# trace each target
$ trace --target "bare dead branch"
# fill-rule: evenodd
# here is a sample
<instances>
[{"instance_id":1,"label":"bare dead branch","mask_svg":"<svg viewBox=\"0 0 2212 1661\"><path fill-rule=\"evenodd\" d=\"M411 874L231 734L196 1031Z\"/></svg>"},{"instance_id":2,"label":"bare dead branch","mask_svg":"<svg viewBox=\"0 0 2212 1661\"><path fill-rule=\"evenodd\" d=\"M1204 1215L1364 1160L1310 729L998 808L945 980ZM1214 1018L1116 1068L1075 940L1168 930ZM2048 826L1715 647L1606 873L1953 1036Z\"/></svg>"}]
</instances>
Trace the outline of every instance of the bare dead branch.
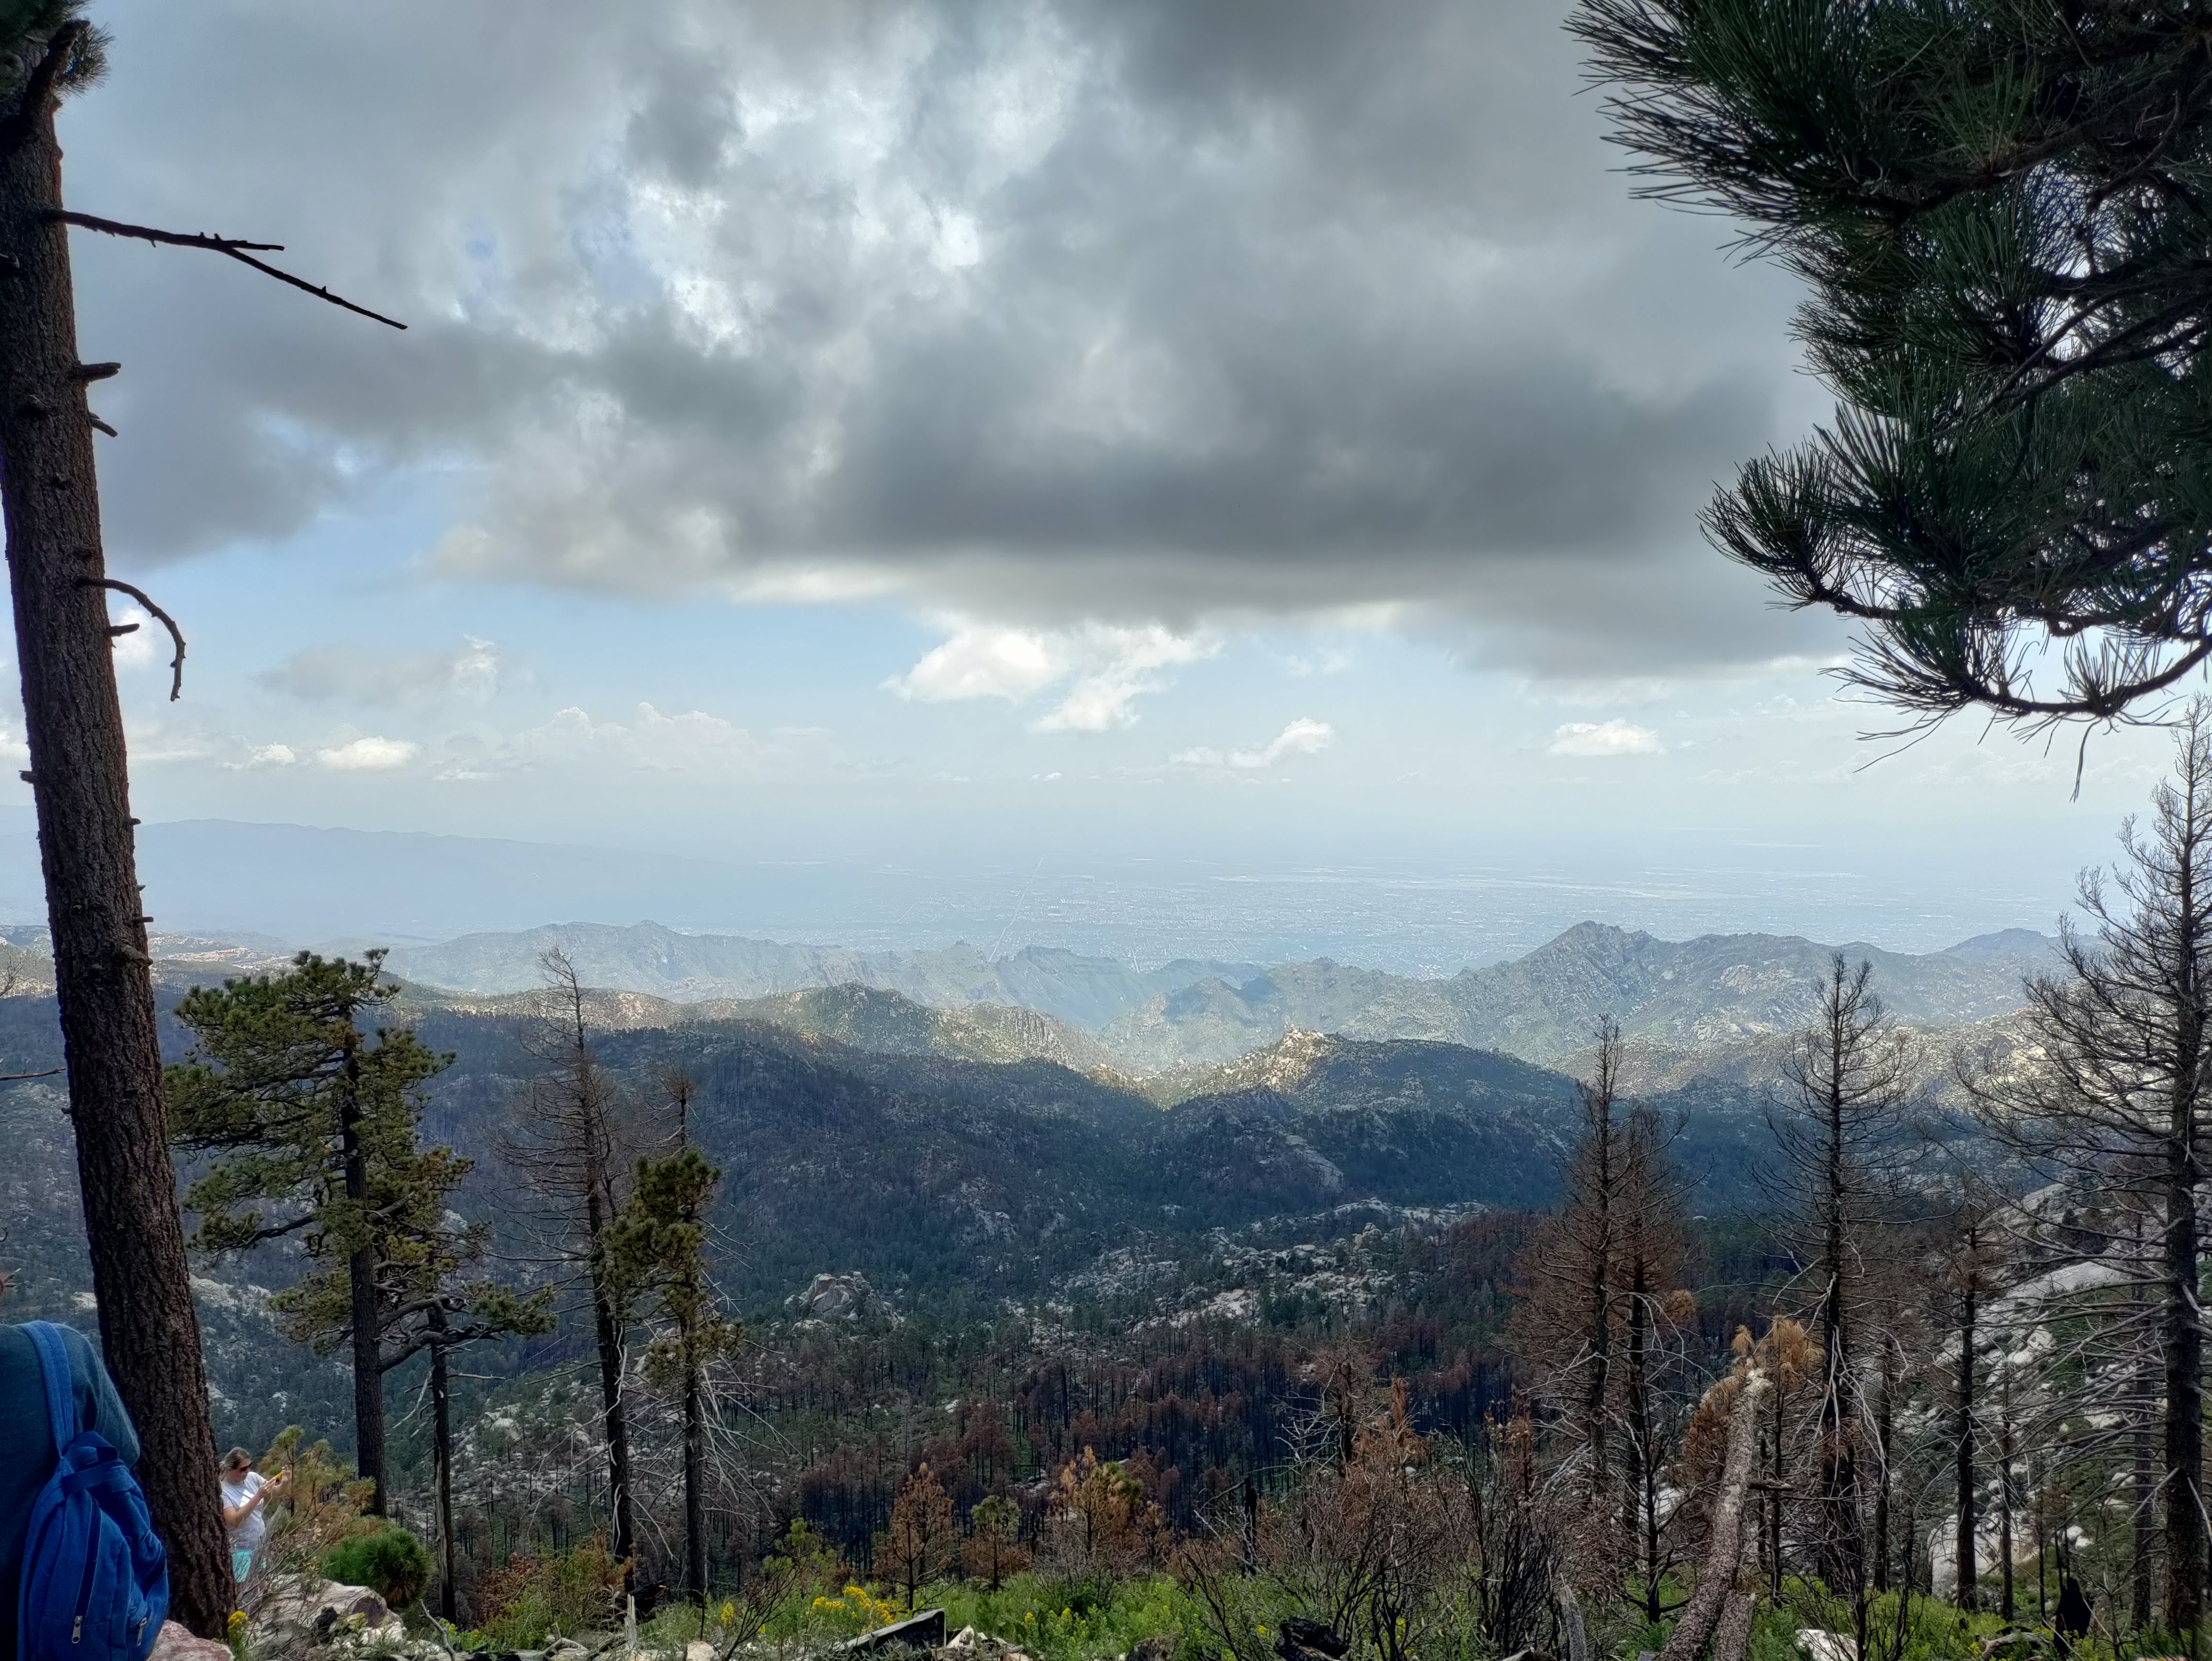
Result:
<instances>
[{"instance_id":1,"label":"bare dead branch","mask_svg":"<svg viewBox=\"0 0 2212 1661\"><path fill-rule=\"evenodd\" d=\"M135 599L166 627L171 635L176 648L176 654L172 664L173 684L170 699L176 702L180 697L182 667L185 654L185 643L179 627L172 617L141 589L130 583L112 578L79 578L79 586L106 587L124 593Z\"/></svg>"},{"instance_id":2,"label":"bare dead branch","mask_svg":"<svg viewBox=\"0 0 2212 1661\"><path fill-rule=\"evenodd\" d=\"M52 210L47 214L48 220L112 235L148 241L152 244L197 248L223 254L282 282L345 309L398 330L407 329L407 325L349 301L328 289L252 257L254 252L283 252L283 245L258 243L205 234L185 234L122 222L68 210Z\"/></svg>"},{"instance_id":3,"label":"bare dead branch","mask_svg":"<svg viewBox=\"0 0 2212 1661\"><path fill-rule=\"evenodd\" d=\"M0 1074L0 1083L19 1081L54 1076L63 1072L63 1068L56 1068L34 1072Z\"/></svg>"},{"instance_id":4,"label":"bare dead branch","mask_svg":"<svg viewBox=\"0 0 2212 1661\"><path fill-rule=\"evenodd\" d=\"M115 428L95 414L88 411L88 420L94 429L112 437L118 435Z\"/></svg>"}]
</instances>

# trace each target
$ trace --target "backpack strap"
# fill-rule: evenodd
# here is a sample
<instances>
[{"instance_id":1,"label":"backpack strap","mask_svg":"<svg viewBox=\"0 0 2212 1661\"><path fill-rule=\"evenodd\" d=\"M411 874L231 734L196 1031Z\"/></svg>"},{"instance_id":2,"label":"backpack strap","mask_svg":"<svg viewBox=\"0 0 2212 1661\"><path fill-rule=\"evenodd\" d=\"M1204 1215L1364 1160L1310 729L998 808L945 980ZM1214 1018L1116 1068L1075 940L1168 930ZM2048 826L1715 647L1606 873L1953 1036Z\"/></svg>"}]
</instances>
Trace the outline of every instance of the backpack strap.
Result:
<instances>
[{"instance_id":1,"label":"backpack strap","mask_svg":"<svg viewBox=\"0 0 2212 1661\"><path fill-rule=\"evenodd\" d=\"M73 1397L72 1368L59 1329L49 1322L30 1322L20 1329L30 1338L40 1362L50 1423L58 1455L65 1455L69 1446L80 1433Z\"/></svg>"}]
</instances>

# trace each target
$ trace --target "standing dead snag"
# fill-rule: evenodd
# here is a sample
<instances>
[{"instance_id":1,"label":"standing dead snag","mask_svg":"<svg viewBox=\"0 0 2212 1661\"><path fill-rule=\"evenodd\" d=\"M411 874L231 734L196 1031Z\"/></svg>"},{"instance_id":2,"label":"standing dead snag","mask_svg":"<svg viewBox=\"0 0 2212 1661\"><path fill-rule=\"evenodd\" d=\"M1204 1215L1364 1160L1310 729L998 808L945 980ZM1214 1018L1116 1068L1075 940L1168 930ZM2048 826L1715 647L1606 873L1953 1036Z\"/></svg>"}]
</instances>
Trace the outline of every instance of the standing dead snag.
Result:
<instances>
[{"instance_id":1,"label":"standing dead snag","mask_svg":"<svg viewBox=\"0 0 2212 1661\"><path fill-rule=\"evenodd\" d=\"M148 938L136 867L125 736L112 659L105 563L91 435L111 429L87 406L86 386L117 368L80 362L54 110L61 93L96 76L103 42L68 0L37 0L11 11L15 36L0 40L0 492L33 793L88 1240L106 1363L143 1439L140 1478L169 1554L173 1609L198 1635L220 1638L234 1596L208 1459L214 1445L201 1349L167 1137Z\"/></svg>"},{"instance_id":2,"label":"standing dead snag","mask_svg":"<svg viewBox=\"0 0 2212 1661\"><path fill-rule=\"evenodd\" d=\"M2212 1110L2212 700L2197 699L2175 727L2173 776L2154 793L2151 824L2123 825L2121 861L2108 882L2099 873L2084 873L2078 903L2087 931L2062 922L2061 971L2029 983L2027 1032L2043 1053L2039 1067L2012 1075L1996 1067L1966 1072L1984 1123L1999 1142L2021 1150L2103 1203L2126 1209L2134 1250L2100 1246L2094 1258L2134 1291L2138 1334L2153 1344L2136 1400L2163 1404L2158 1480L2166 1589L2160 1619L2168 1633L2193 1644L2205 1634L2208 1541L2204 1425L2206 1336L2201 1297L2206 1140Z\"/></svg>"},{"instance_id":3,"label":"standing dead snag","mask_svg":"<svg viewBox=\"0 0 2212 1661\"><path fill-rule=\"evenodd\" d=\"M500 1144L503 1159L542 1203L535 1226L544 1242L544 1259L589 1298L599 1381L615 1555L623 1564L625 1586L633 1574L636 1534L626 1396L633 1293L616 1260L611 1235L628 1201L634 1135L631 1104L599 1063L590 1039L587 994L569 958L556 948L539 958L548 995L544 1017L526 1043L544 1067L515 1102L513 1119Z\"/></svg>"}]
</instances>

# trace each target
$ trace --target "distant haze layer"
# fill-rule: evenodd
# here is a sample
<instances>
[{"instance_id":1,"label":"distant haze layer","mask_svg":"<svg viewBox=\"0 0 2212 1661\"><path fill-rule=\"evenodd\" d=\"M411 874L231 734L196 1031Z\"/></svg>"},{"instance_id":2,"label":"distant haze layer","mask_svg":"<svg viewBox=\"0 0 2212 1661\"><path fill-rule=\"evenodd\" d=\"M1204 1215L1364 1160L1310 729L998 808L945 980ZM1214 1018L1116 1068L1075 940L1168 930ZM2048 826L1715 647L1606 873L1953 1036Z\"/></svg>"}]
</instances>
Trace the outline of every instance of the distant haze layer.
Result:
<instances>
[{"instance_id":1,"label":"distant haze layer","mask_svg":"<svg viewBox=\"0 0 2212 1661\"><path fill-rule=\"evenodd\" d=\"M1625 869L1566 846L1328 864L1045 853L1016 862L917 851L911 857L770 862L416 833L192 819L141 830L142 871L156 927L289 943L422 943L562 920L627 924L649 918L677 930L741 934L880 950L937 949L965 941L992 958L1034 944L1152 965L1183 957L1273 964L1321 957L1402 974L1437 975L1521 954L1589 917L1671 938L1756 930L1926 952L2005 927L2049 929L2067 896L2044 879L2008 874L1926 892L1793 849L1715 843L1689 854L1656 850L1647 866ZM44 922L36 845L27 827L0 838L0 921Z\"/></svg>"}]
</instances>

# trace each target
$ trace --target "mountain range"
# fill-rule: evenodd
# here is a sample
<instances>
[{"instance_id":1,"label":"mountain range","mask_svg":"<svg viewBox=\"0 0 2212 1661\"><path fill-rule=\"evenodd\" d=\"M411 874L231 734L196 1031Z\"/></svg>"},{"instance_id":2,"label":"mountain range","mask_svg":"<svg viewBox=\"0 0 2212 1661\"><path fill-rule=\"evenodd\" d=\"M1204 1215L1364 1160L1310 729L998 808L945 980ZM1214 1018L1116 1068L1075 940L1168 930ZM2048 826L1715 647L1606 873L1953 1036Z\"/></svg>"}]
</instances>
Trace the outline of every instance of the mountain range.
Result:
<instances>
[{"instance_id":1,"label":"mountain range","mask_svg":"<svg viewBox=\"0 0 2212 1661\"><path fill-rule=\"evenodd\" d=\"M1630 1027L1639 1088L1677 1132L1672 1150L1703 1210L1756 1207L1775 1060L1831 953L1814 942L1745 935L1674 944L1585 924L1517 962L1429 982L1318 963L1266 968L1192 963L1151 971L1053 953L842 954L659 930L537 930L408 953L410 971L471 966L497 989L454 990L410 981L395 1013L454 1063L432 1084L424 1132L480 1161L458 1204L505 1231L523 1226L514 1183L497 1161L501 1129L530 1073L535 952L562 944L596 981L606 968L660 989L595 989L587 1012L607 1072L649 1107L671 1067L693 1079L692 1135L726 1175L716 1220L723 1286L750 1319L772 1320L818 1275L861 1274L896 1312L956 1322L1089 1305L1097 1321L1247 1319L1259 1307L1255 1251L1386 1264L1400 1241L1476 1210L1548 1206L1580 1120L1570 1062L1601 1013ZM11 1314L83 1314L87 1286L67 1116L55 1081L34 1079L0 1092L0 1268L21 1271ZM247 1262L210 1265L198 1286L228 1438L250 1441L291 1416L331 1421L343 1379L322 1364L273 1376L263 1286L283 1285L299 1265L276 1249ZM2032 935L1993 937L1918 958L1865 952L1902 1015L1960 1035L1997 1027L2050 945ZM0 1072L37 1073L61 1059L49 972L35 929L0 930L0 965L17 977L0 1002ZM168 1013L188 986L282 962L272 944L162 935L155 942L165 1044L180 1055L189 1037ZM738 998L665 995L770 983L776 975L827 982ZM859 970L901 978L944 1004L846 977ZM1347 1294L1333 1269L1298 1281L1322 1299Z\"/></svg>"},{"instance_id":2,"label":"mountain range","mask_svg":"<svg viewBox=\"0 0 2212 1661\"><path fill-rule=\"evenodd\" d=\"M1902 1021L1941 1028L1989 1020L2020 1007L2023 980L2053 965L2054 942L2028 930L1984 935L1931 954L1904 954L1856 942L1833 947L1793 936L1713 934L1680 943L1585 922L1521 958L1425 980L1322 960L1270 966L1182 959L1152 969L1035 946L996 959L968 945L936 951L868 952L675 931L648 922L626 927L580 923L467 936L440 945L395 949L387 966L410 981L469 994L514 993L540 983L539 954L559 947L588 983L854 1038L878 1016L854 993L834 1003L806 996L841 987L876 988L943 1013L1028 1010L1060 1025L1022 1027L1004 1015L970 1015L1028 1053L1139 1074L1228 1061L1303 1030L1370 1039L1420 1039L1501 1050L1535 1062L1556 1063L1583 1051L1599 1018L1612 1015L1630 1037L1665 1049L1697 1050L1795 1029L1812 1011L1815 983L1836 954L1871 964L1878 992Z\"/></svg>"}]
</instances>

